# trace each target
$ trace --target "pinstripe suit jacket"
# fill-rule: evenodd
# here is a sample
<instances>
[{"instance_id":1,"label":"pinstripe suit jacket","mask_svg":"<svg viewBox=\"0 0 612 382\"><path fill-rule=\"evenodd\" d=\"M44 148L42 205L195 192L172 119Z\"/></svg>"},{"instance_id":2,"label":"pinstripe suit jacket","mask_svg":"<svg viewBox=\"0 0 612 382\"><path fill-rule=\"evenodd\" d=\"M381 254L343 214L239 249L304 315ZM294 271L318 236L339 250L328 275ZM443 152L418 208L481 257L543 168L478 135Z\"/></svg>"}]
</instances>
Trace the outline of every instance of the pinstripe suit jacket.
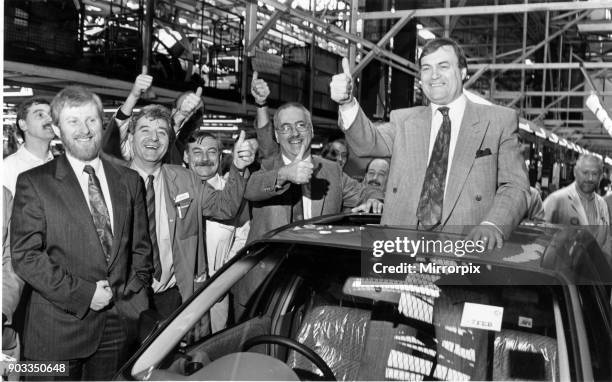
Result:
<instances>
[{"instance_id":1,"label":"pinstripe suit jacket","mask_svg":"<svg viewBox=\"0 0 612 382\"><path fill-rule=\"evenodd\" d=\"M529 190L527 172L519 151L518 140L518 124L516 112L504 107L476 104L467 99L466 106L445 190L441 224L449 230L451 226L476 225L485 220L496 224L503 232L506 238L526 213ZM390 123L375 128L360 108L356 120L345 133L347 142L358 156L391 157L391 167L385 195L385 205L381 223L392 225L417 225L416 212L427 167L432 114L430 107L415 107L391 111Z\"/></svg>"},{"instance_id":2,"label":"pinstripe suit jacket","mask_svg":"<svg viewBox=\"0 0 612 382\"><path fill-rule=\"evenodd\" d=\"M148 308L147 288L152 270L147 218L145 210L144 185L136 172L102 159L109 189L114 221L113 239L110 260L107 264L87 203L74 172L65 155L22 174L18 178L10 231L13 266L17 274L33 287L29 302L24 332L24 349L26 358L42 360L64 360L88 357L98 348L108 311L94 311L89 308L98 280L108 280L113 294L112 302L121 315L128 336L134 335L139 314Z\"/></svg>"}]
</instances>

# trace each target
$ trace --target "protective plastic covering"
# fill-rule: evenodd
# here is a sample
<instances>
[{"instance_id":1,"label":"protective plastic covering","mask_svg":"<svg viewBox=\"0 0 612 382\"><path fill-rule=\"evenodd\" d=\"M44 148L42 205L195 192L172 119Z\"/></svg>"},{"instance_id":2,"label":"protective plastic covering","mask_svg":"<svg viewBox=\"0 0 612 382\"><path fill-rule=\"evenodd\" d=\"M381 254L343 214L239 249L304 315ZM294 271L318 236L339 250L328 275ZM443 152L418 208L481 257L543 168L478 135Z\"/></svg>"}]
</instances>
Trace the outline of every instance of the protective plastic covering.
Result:
<instances>
[{"instance_id":1,"label":"protective plastic covering","mask_svg":"<svg viewBox=\"0 0 612 382\"><path fill-rule=\"evenodd\" d=\"M333 306L318 306L308 312L303 321L298 335L297 340L313 350L324 360L334 373L337 380L356 380L365 346L366 332L371 313L365 310ZM321 371L306 358L295 352L291 352L288 363L292 368L303 369L321 375Z\"/></svg>"},{"instance_id":2,"label":"protective plastic covering","mask_svg":"<svg viewBox=\"0 0 612 382\"><path fill-rule=\"evenodd\" d=\"M556 340L550 337L529 333L510 330L502 330L500 333L496 334L494 346L494 357L493 380L536 380L559 381L559 376L557 346Z\"/></svg>"}]
</instances>

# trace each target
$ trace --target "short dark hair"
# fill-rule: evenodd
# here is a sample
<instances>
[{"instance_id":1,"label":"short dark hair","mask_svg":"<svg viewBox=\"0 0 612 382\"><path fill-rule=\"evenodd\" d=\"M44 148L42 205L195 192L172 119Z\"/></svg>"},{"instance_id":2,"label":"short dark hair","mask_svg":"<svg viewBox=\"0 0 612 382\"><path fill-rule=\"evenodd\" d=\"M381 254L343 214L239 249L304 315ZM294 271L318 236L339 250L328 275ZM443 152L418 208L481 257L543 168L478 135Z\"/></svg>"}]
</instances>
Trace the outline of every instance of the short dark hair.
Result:
<instances>
[{"instance_id":1,"label":"short dark hair","mask_svg":"<svg viewBox=\"0 0 612 382\"><path fill-rule=\"evenodd\" d=\"M339 143L343 145L347 150L348 152L348 146L345 139L341 138L340 138L333 141L326 143L321 152L321 157L328 159L328 155L330 155L332 149L333 143Z\"/></svg>"},{"instance_id":2,"label":"short dark hair","mask_svg":"<svg viewBox=\"0 0 612 382\"><path fill-rule=\"evenodd\" d=\"M96 94L82 86L68 86L60 91L53 99L50 105L53 123L59 126L59 117L62 110L67 106L73 107L76 106L81 106L89 103L93 103L96 106L100 119L103 120L103 108L101 100Z\"/></svg>"},{"instance_id":3,"label":"short dark hair","mask_svg":"<svg viewBox=\"0 0 612 382\"><path fill-rule=\"evenodd\" d=\"M19 120L26 120L29 109L34 105L50 105L50 102L46 99L39 97L33 97L28 99L27 99L18 105L16 111L17 115L16 118L16 122L17 127L16 132L22 139L25 139L25 135L19 126Z\"/></svg>"},{"instance_id":4,"label":"short dark hair","mask_svg":"<svg viewBox=\"0 0 612 382\"><path fill-rule=\"evenodd\" d=\"M151 104L144 107L137 113L136 113L131 117L129 129L130 133L134 133L136 124L140 119L145 118L153 120L157 120L161 119L167 122L169 131L173 131L171 114L169 110L164 106L156 104Z\"/></svg>"},{"instance_id":5,"label":"short dark hair","mask_svg":"<svg viewBox=\"0 0 612 382\"><path fill-rule=\"evenodd\" d=\"M217 142L217 146L220 154L222 149L222 144L219 138L213 134L209 132L198 130L194 130L189 136L187 140L187 144L191 143L195 143L199 144L203 141L201 140L208 138L213 139Z\"/></svg>"},{"instance_id":6,"label":"short dark hair","mask_svg":"<svg viewBox=\"0 0 612 382\"><path fill-rule=\"evenodd\" d=\"M311 115L309 111L305 106L298 102L287 102L279 107L275 112L273 118L273 123L275 128L279 127L278 126L279 120L278 122L279 115L281 111L292 107L300 109L303 111L308 123L312 129L313 127Z\"/></svg>"},{"instance_id":7,"label":"short dark hair","mask_svg":"<svg viewBox=\"0 0 612 382\"><path fill-rule=\"evenodd\" d=\"M419 65L420 67L422 58L428 55L433 53L443 46L451 46L455 52L458 59L458 64L460 69L467 68L467 59L465 55L464 51L461 47L455 40L448 38L435 38L437 39L430 40L425 44L419 57Z\"/></svg>"}]
</instances>

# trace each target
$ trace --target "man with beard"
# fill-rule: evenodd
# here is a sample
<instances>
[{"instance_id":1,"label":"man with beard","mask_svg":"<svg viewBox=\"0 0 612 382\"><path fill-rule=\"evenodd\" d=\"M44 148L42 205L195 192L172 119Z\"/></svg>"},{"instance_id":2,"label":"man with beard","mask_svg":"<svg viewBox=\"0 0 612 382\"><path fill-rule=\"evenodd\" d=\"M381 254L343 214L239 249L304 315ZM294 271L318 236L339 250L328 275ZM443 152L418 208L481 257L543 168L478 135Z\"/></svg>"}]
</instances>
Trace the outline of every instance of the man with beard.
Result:
<instances>
[{"instance_id":1,"label":"man with beard","mask_svg":"<svg viewBox=\"0 0 612 382\"><path fill-rule=\"evenodd\" d=\"M15 191L15 187L18 175L23 172L52 160L53 156L50 150L50 143L55 136L52 126L52 122L49 102L41 98L30 98L19 105L17 109L17 121L18 131L22 136L25 142L14 154L4 158L3 171L3 185L7 187L12 195Z\"/></svg>"},{"instance_id":2,"label":"man with beard","mask_svg":"<svg viewBox=\"0 0 612 382\"><path fill-rule=\"evenodd\" d=\"M68 375L57 379L78 379L110 380L126 359L126 350L135 337L138 316L149 306L146 291L150 283L151 263L151 246L148 233L143 184L137 173L100 157L103 108L98 96L83 88L74 86L63 89L56 95L51 104L53 122L57 125L66 153L48 163L23 173L18 177L10 233L14 269L32 288L24 330L24 355L27 360L67 362Z\"/></svg>"},{"instance_id":3,"label":"man with beard","mask_svg":"<svg viewBox=\"0 0 612 382\"><path fill-rule=\"evenodd\" d=\"M151 237L154 269L152 305L162 319L168 317L184 301L192 295L194 290L194 277L200 275L205 279L208 272L204 236L203 217L224 220L233 218L239 212L247 176L242 174L245 168L253 162L254 156L242 133L234 148L234 160L225 187L222 191L218 191L200 180L194 172L177 165L163 164L163 159L171 143L171 116L169 110L160 105L148 105L132 118L128 139L134 155L131 168L137 171L145 182L146 186L147 211L149 218L149 232ZM203 174L209 174L209 166L194 166Z\"/></svg>"},{"instance_id":4,"label":"man with beard","mask_svg":"<svg viewBox=\"0 0 612 382\"><path fill-rule=\"evenodd\" d=\"M388 179L389 167L390 167L388 159L378 158L374 158L368 163L363 181L364 184L379 188L383 193Z\"/></svg>"},{"instance_id":5,"label":"man with beard","mask_svg":"<svg viewBox=\"0 0 612 382\"><path fill-rule=\"evenodd\" d=\"M578 226L587 226L605 253L610 254L610 241L609 237L610 231L610 219L606 201L597 193L603 172L603 163L601 159L593 155L583 154L578 159L574 168L575 182L551 194L544 200L543 205L546 222Z\"/></svg>"}]
</instances>

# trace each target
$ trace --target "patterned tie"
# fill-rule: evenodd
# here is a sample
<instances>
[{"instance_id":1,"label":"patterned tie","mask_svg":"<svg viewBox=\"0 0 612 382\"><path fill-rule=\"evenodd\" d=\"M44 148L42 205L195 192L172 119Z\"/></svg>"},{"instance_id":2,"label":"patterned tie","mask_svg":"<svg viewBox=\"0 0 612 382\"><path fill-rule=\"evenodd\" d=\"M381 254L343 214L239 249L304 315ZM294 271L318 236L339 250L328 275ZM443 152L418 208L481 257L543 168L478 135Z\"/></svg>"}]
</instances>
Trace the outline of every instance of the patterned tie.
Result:
<instances>
[{"instance_id":1,"label":"patterned tie","mask_svg":"<svg viewBox=\"0 0 612 382\"><path fill-rule=\"evenodd\" d=\"M450 108L446 107L437 108L443 116L443 120L435 141L430 160L427 168L420 198L416 214L420 224L426 229L433 229L440 223L442 216L442 211L448 162L451 131L451 122L448 113Z\"/></svg>"},{"instance_id":2,"label":"patterned tie","mask_svg":"<svg viewBox=\"0 0 612 382\"><path fill-rule=\"evenodd\" d=\"M155 192L153 184L154 179L154 175L149 175L147 180L146 197L148 219L150 239L152 244L152 248L154 271L154 279L158 282L161 278L162 270L159 249L156 231L155 208Z\"/></svg>"},{"instance_id":3,"label":"patterned tie","mask_svg":"<svg viewBox=\"0 0 612 382\"><path fill-rule=\"evenodd\" d=\"M88 186L88 193L91 210L94 223L104 254L107 264L110 260L113 237L108 209L102 192L99 180L92 166L86 165L83 171L89 175Z\"/></svg>"}]
</instances>

